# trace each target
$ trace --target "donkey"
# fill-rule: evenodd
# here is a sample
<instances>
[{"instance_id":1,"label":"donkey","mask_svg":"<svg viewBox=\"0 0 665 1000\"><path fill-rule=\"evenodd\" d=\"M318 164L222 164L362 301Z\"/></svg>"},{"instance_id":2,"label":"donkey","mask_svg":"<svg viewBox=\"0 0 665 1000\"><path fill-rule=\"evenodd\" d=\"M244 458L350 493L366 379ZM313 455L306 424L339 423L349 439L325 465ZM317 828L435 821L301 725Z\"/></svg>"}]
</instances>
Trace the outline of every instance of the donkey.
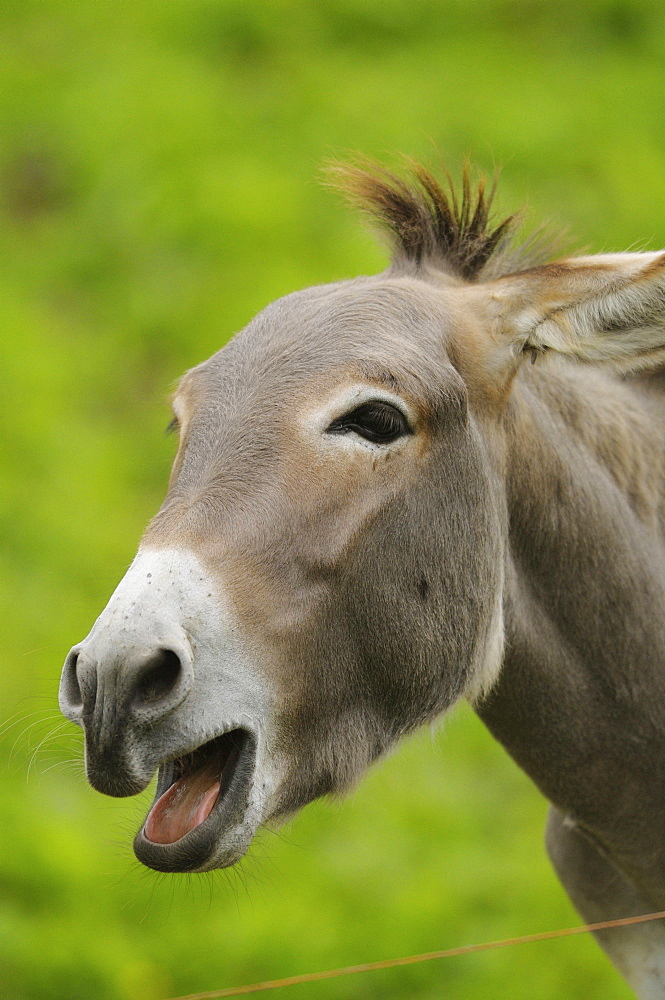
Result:
<instances>
[{"instance_id":1,"label":"donkey","mask_svg":"<svg viewBox=\"0 0 665 1000\"><path fill-rule=\"evenodd\" d=\"M517 216L491 221L492 191L465 172L460 193L417 164L404 177L373 166L338 167L337 183L384 227L393 250L385 272L294 292L268 306L222 350L184 375L172 403L179 444L165 501L141 540L137 556L88 636L67 656L59 694L63 714L85 730L87 776L95 789L115 797L137 794L158 774L155 799L133 847L140 861L159 872L202 871L232 865L244 854L260 824L289 815L320 795L344 789L400 738L467 697L490 730L552 803L546 838L553 865L585 921L601 921L665 908L665 690L665 473L663 367L665 360L665 251L571 256L548 263L533 241L517 245ZM665 997L665 928L658 922L598 934L601 944L642 1000Z\"/></svg>"}]
</instances>

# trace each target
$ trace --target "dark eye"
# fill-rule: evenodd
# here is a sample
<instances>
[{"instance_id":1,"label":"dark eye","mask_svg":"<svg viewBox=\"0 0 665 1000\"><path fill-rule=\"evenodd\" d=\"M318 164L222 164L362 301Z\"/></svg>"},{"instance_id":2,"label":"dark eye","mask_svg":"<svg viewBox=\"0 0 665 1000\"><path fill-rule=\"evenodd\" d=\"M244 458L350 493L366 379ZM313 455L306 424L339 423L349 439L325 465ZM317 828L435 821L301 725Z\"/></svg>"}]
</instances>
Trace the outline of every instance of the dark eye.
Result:
<instances>
[{"instance_id":1,"label":"dark eye","mask_svg":"<svg viewBox=\"0 0 665 1000\"><path fill-rule=\"evenodd\" d=\"M167 427L165 431L166 434L173 434L179 432L179 423L178 419L175 415Z\"/></svg>"},{"instance_id":2,"label":"dark eye","mask_svg":"<svg viewBox=\"0 0 665 1000\"><path fill-rule=\"evenodd\" d=\"M406 419L399 409L384 401L369 401L362 404L343 416L333 421L327 429L328 434L343 434L354 432L373 443L389 443L404 435L412 433Z\"/></svg>"}]
</instances>

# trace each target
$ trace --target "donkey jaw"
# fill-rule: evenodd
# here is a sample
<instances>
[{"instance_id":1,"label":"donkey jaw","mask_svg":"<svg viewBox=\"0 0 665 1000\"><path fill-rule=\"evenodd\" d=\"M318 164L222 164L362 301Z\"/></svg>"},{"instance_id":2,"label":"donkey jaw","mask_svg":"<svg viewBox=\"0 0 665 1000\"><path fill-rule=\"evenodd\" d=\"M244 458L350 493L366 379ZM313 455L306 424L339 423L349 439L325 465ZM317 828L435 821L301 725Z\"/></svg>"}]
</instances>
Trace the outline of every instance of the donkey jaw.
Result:
<instances>
[{"instance_id":1,"label":"donkey jaw","mask_svg":"<svg viewBox=\"0 0 665 1000\"><path fill-rule=\"evenodd\" d=\"M162 872L198 872L232 865L245 853L258 825L258 817L252 822L252 793L256 768L257 744L255 736L248 729L236 728L227 731L190 752L162 764L159 769L155 798L144 823L134 840L134 850L138 860L149 867Z\"/></svg>"}]
</instances>

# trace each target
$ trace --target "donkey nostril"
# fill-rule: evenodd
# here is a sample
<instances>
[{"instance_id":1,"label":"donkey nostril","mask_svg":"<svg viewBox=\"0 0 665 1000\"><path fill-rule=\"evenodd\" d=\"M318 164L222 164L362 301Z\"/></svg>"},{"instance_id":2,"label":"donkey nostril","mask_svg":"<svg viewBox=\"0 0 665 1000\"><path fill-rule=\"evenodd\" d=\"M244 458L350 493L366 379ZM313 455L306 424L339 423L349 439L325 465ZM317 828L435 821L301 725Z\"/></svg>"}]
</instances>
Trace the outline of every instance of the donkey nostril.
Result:
<instances>
[{"instance_id":1,"label":"donkey nostril","mask_svg":"<svg viewBox=\"0 0 665 1000\"><path fill-rule=\"evenodd\" d=\"M77 675L77 664L79 656L79 652L71 650L67 657L63 673L63 693L67 703L72 708L80 708L83 704L83 700L80 686Z\"/></svg>"},{"instance_id":2,"label":"donkey nostril","mask_svg":"<svg viewBox=\"0 0 665 1000\"><path fill-rule=\"evenodd\" d=\"M137 683L135 693L135 700L140 703L148 705L158 702L168 696L174 689L181 675L182 667L180 659L176 653L168 649L159 649L145 664Z\"/></svg>"}]
</instances>

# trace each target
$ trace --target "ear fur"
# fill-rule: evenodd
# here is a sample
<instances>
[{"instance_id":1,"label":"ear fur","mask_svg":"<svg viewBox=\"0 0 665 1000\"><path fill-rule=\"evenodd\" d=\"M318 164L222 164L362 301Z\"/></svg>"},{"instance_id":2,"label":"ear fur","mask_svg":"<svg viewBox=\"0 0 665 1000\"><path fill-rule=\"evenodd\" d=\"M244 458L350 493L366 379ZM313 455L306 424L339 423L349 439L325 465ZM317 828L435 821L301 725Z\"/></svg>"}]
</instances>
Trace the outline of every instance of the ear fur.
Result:
<instances>
[{"instance_id":1,"label":"ear fur","mask_svg":"<svg viewBox=\"0 0 665 1000\"><path fill-rule=\"evenodd\" d=\"M665 251L646 253L626 253L570 258L497 279L483 286L489 295L494 336L504 347L508 347L515 367L526 353L551 351L585 362L607 366L622 374L665 364Z\"/></svg>"}]
</instances>

